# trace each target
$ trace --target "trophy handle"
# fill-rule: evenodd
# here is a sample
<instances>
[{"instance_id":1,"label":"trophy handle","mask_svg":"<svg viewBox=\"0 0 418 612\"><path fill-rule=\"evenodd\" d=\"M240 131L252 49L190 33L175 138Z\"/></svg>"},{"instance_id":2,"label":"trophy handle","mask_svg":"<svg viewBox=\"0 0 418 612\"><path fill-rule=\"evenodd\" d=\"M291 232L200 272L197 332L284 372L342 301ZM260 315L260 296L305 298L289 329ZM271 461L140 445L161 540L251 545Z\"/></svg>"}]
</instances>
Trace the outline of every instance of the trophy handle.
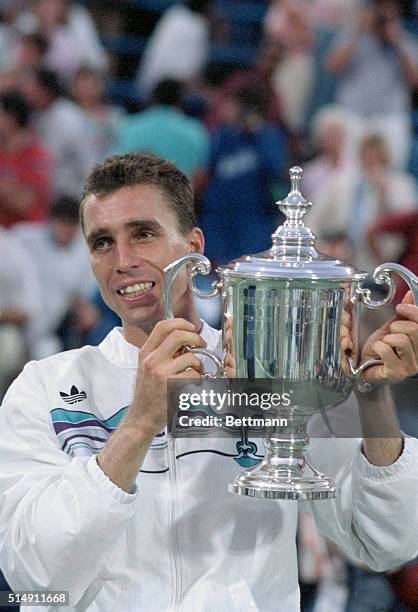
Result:
<instances>
[{"instance_id":1,"label":"trophy handle","mask_svg":"<svg viewBox=\"0 0 418 612\"><path fill-rule=\"evenodd\" d=\"M165 280L163 298L165 318L169 319L174 317L170 298L172 286L179 271L186 265L193 264L188 279L191 290L197 295L202 298L209 298L214 297L220 293L221 283L216 281L212 284L213 290L207 294L198 290L194 283L194 278L199 274L207 275L211 269L211 265L209 259L203 255L198 253L191 253L180 258L171 263L164 269L165 273ZM212 351L208 349L189 347L185 347L189 352L210 358L214 363L216 367L216 374L211 374L206 372L202 376L203 379L208 380L222 378L225 376L224 366L222 360Z\"/></svg>"},{"instance_id":2,"label":"trophy handle","mask_svg":"<svg viewBox=\"0 0 418 612\"><path fill-rule=\"evenodd\" d=\"M371 299L371 290L357 286L356 292L363 300L367 307L372 309L376 309L391 303L395 294L395 284L392 277L393 272L399 275L407 284L411 290L416 304L418 305L418 277L408 269L400 264L392 263L386 263L377 267L373 274L373 278L376 283L380 285L386 284L388 287L388 294L381 300L375 300ZM357 368L354 367L351 359L349 359L349 363L354 382L358 390L362 392L369 392L373 389L373 385L369 382L365 382L362 378L363 372L369 367L383 364L382 360L372 359L368 360Z\"/></svg>"}]
</instances>

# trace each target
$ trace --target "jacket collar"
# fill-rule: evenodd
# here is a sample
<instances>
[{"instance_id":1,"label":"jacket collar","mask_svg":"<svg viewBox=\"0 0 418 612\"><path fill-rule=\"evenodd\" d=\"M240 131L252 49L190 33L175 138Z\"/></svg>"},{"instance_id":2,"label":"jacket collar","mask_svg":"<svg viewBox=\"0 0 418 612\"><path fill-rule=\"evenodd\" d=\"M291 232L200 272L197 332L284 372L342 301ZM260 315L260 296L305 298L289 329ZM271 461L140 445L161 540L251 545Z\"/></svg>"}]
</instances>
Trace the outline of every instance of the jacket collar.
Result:
<instances>
[{"instance_id":1,"label":"jacket collar","mask_svg":"<svg viewBox=\"0 0 418 612\"><path fill-rule=\"evenodd\" d=\"M138 363L139 349L135 346L127 341L123 334L123 329L115 326L99 345L100 352L111 362L119 367L137 369ZM210 327L206 322L202 321L202 328L200 334L207 344L207 347L218 352L220 351L221 342L220 337L220 331Z\"/></svg>"}]
</instances>

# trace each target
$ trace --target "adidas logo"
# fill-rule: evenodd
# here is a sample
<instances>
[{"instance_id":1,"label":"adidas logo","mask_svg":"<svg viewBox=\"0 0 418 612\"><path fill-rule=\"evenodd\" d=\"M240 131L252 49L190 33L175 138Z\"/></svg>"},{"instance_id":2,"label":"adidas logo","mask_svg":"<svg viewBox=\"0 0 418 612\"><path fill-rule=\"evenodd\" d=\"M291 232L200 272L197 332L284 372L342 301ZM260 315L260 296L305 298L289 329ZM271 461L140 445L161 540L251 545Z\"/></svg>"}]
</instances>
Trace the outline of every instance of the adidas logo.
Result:
<instances>
[{"instance_id":1,"label":"adidas logo","mask_svg":"<svg viewBox=\"0 0 418 612\"><path fill-rule=\"evenodd\" d=\"M64 392L60 391L60 395L61 397L66 403L73 404L83 401L87 396L86 392L82 391L81 390L80 392L74 384L71 388L70 393L68 394Z\"/></svg>"}]
</instances>

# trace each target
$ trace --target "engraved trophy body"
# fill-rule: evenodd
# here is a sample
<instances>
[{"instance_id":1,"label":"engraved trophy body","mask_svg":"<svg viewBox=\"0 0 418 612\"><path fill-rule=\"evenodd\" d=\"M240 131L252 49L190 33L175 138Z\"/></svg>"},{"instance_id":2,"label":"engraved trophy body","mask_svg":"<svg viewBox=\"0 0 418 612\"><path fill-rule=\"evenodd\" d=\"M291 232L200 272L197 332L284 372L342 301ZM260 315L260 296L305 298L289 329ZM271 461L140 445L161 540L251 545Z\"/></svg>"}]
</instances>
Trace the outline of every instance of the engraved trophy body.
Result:
<instances>
[{"instance_id":1,"label":"engraved trophy body","mask_svg":"<svg viewBox=\"0 0 418 612\"><path fill-rule=\"evenodd\" d=\"M302 169L295 167L290 170L291 190L286 199L278 203L287 220L272 235L273 244L269 250L252 256L244 256L216 270L220 277L210 294L201 293L194 285L195 275L210 273L210 263L204 256L197 254L186 255L166 268L165 306L167 316L172 316L169 296L172 283L179 269L187 264L193 264L189 276L189 283L194 292L204 298L222 294L222 330L225 350L224 364L233 362L233 377L246 380L273 379L276 391L291 396L291 405L279 407L280 416L288 416L289 427L271 429L265 439L266 455L260 464L239 474L228 488L232 493L269 499L326 499L336 497L339 492L334 482L311 466L306 456L308 440L307 423L312 414L325 411L345 400L355 385L361 391L368 391L372 385L363 381L361 375L366 368L381 362L373 359L359 365L358 324L361 301L371 308L378 308L392 301L395 289L391 273L396 272L408 283L418 301L418 278L408 270L396 264L384 264L376 269L373 276L376 283L386 285L388 290L387 296L379 301L372 300L369 290L361 285L369 275L315 250L315 237L302 219L312 205L300 193ZM220 376L224 375L224 370L217 357L213 355ZM190 348L194 352L208 355L210 351Z\"/></svg>"}]
</instances>

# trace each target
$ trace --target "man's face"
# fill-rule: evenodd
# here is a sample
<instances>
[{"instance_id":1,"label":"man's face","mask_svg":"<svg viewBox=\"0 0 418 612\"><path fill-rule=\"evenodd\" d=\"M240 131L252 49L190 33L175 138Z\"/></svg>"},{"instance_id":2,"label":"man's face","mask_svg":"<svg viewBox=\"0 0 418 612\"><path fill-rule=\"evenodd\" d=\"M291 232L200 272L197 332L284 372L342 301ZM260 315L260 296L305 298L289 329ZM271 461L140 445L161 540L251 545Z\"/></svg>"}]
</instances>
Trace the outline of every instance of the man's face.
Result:
<instances>
[{"instance_id":1,"label":"man's face","mask_svg":"<svg viewBox=\"0 0 418 612\"><path fill-rule=\"evenodd\" d=\"M203 251L203 235L196 227L186 237L181 233L175 213L171 209L162 190L153 185L138 184L121 188L110 195L99 197L89 195L84 206L84 226L86 238L89 247L92 269L99 285L102 296L107 305L121 317L128 341L135 337L135 329L140 329L149 334L156 323L164 317L163 306L164 267L186 253ZM185 271L175 282L171 297L174 313L181 317L187 300L191 298Z\"/></svg>"}]
</instances>

